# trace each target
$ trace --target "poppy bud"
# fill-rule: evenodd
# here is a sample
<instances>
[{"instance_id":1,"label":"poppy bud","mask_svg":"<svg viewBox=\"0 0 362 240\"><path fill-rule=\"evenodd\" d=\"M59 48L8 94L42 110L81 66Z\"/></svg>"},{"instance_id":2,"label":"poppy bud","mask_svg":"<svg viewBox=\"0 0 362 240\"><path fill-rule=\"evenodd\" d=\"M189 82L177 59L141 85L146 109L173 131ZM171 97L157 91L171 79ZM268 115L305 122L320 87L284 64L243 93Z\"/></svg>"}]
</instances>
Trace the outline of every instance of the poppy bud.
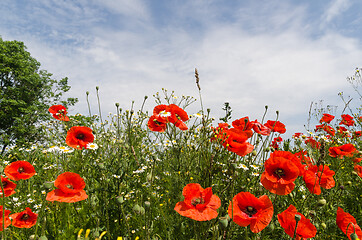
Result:
<instances>
[{"instance_id":1,"label":"poppy bud","mask_svg":"<svg viewBox=\"0 0 362 240\"><path fill-rule=\"evenodd\" d=\"M351 240L359 240L358 235L356 233L352 233L350 236Z\"/></svg>"},{"instance_id":2,"label":"poppy bud","mask_svg":"<svg viewBox=\"0 0 362 240\"><path fill-rule=\"evenodd\" d=\"M253 157L254 156L258 155L257 154L257 153L254 149L252 152Z\"/></svg>"},{"instance_id":3,"label":"poppy bud","mask_svg":"<svg viewBox=\"0 0 362 240\"><path fill-rule=\"evenodd\" d=\"M326 201L323 197L322 199L319 199L317 203L317 206L321 207L326 205L327 202Z\"/></svg>"},{"instance_id":4,"label":"poppy bud","mask_svg":"<svg viewBox=\"0 0 362 240\"><path fill-rule=\"evenodd\" d=\"M120 196L116 197L117 202L121 204L124 202L123 196Z\"/></svg>"},{"instance_id":5,"label":"poppy bud","mask_svg":"<svg viewBox=\"0 0 362 240\"><path fill-rule=\"evenodd\" d=\"M326 223L322 222L321 225L322 228L326 229L327 227Z\"/></svg>"},{"instance_id":6,"label":"poppy bud","mask_svg":"<svg viewBox=\"0 0 362 240\"><path fill-rule=\"evenodd\" d=\"M151 172L147 174L146 179L148 183L149 181L149 184L152 180L152 173Z\"/></svg>"},{"instance_id":7,"label":"poppy bud","mask_svg":"<svg viewBox=\"0 0 362 240\"><path fill-rule=\"evenodd\" d=\"M296 214L295 217L296 222L299 222L301 220L301 216L298 214Z\"/></svg>"},{"instance_id":8,"label":"poppy bud","mask_svg":"<svg viewBox=\"0 0 362 240\"><path fill-rule=\"evenodd\" d=\"M148 97L147 94L144 98L145 100L149 98Z\"/></svg>"},{"instance_id":9,"label":"poppy bud","mask_svg":"<svg viewBox=\"0 0 362 240\"><path fill-rule=\"evenodd\" d=\"M145 213L145 209L139 205L137 203L135 206L134 204L133 211L137 214L143 215Z\"/></svg>"},{"instance_id":10,"label":"poppy bud","mask_svg":"<svg viewBox=\"0 0 362 240\"><path fill-rule=\"evenodd\" d=\"M86 95L88 96L89 95L89 91L86 91Z\"/></svg>"},{"instance_id":11,"label":"poppy bud","mask_svg":"<svg viewBox=\"0 0 362 240\"><path fill-rule=\"evenodd\" d=\"M144 204L147 209L149 209L151 205L152 204L148 201L145 201Z\"/></svg>"},{"instance_id":12,"label":"poppy bud","mask_svg":"<svg viewBox=\"0 0 362 240\"><path fill-rule=\"evenodd\" d=\"M96 86L96 90L98 91L99 90L99 86Z\"/></svg>"},{"instance_id":13,"label":"poppy bud","mask_svg":"<svg viewBox=\"0 0 362 240\"><path fill-rule=\"evenodd\" d=\"M45 182L43 185L45 189L48 189L46 190L52 189L53 185L53 182Z\"/></svg>"},{"instance_id":14,"label":"poppy bud","mask_svg":"<svg viewBox=\"0 0 362 240\"><path fill-rule=\"evenodd\" d=\"M185 229L186 229L184 222L182 222L180 227L180 231L183 233L185 233Z\"/></svg>"},{"instance_id":15,"label":"poppy bud","mask_svg":"<svg viewBox=\"0 0 362 240\"><path fill-rule=\"evenodd\" d=\"M351 186L352 184L351 180L350 182L349 180L346 185Z\"/></svg>"},{"instance_id":16,"label":"poppy bud","mask_svg":"<svg viewBox=\"0 0 362 240\"><path fill-rule=\"evenodd\" d=\"M115 103L115 105L118 109L119 106L119 103Z\"/></svg>"},{"instance_id":17,"label":"poppy bud","mask_svg":"<svg viewBox=\"0 0 362 240\"><path fill-rule=\"evenodd\" d=\"M224 229L226 229L228 225L228 219L225 215L225 217L221 217L219 218L219 222L220 226Z\"/></svg>"}]
</instances>

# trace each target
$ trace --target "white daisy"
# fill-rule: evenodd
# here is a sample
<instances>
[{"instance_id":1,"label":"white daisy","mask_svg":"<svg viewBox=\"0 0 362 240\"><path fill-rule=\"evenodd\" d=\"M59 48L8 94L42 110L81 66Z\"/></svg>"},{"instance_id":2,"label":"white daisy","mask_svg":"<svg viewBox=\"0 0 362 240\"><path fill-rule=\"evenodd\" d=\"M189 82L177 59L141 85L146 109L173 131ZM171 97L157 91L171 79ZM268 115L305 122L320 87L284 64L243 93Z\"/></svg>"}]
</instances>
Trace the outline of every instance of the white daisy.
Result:
<instances>
[{"instance_id":1,"label":"white daisy","mask_svg":"<svg viewBox=\"0 0 362 240\"><path fill-rule=\"evenodd\" d=\"M98 145L95 143L88 143L87 145L87 149L95 150L98 149Z\"/></svg>"}]
</instances>

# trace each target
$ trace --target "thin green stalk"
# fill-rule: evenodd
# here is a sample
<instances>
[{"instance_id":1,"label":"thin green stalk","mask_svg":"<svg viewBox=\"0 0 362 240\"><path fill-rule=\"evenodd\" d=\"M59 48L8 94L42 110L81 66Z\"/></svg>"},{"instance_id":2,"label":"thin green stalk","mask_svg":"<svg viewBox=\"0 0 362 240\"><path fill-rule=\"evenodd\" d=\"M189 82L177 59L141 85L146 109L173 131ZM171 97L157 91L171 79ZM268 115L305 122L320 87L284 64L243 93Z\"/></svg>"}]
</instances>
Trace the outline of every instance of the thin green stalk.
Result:
<instances>
[{"instance_id":1,"label":"thin green stalk","mask_svg":"<svg viewBox=\"0 0 362 240\"><path fill-rule=\"evenodd\" d=\"M89 97L89 93L87 90L86 95L86 99L88 106L89 116L92 117L90 105L88 95Z\"/></svg>"},{"instance_id":2,"label":"thin green stalk","mask_svg":"<svg viewBox=\"0 0 362 240\"><path fill-rule=\"evenodd\" d=\"M98 105L99 113L101 124L102 129L104 132L104 126L102 116L101 107L99 95L99 88L100 87L96 86L96 92Z\"/></svg>"}]
</instances>

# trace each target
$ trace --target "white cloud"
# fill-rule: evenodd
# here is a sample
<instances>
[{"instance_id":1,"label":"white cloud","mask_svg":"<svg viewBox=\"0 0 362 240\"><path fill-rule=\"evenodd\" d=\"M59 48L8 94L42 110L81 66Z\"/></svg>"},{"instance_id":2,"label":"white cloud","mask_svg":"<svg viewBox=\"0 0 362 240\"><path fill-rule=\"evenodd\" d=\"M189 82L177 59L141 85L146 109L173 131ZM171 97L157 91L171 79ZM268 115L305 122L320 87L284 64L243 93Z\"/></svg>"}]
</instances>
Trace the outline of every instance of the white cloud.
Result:
<instances>
[{"instance_id":1,"label":"white cloud","mask_svg":"<svg viewBox=\"0 0 362 240\"><path fill-rule=\"evenodd\" d=\"M329 6L322 17L322 22L323 24L327 24L337 17L345 11L351 6L351 1L349 0L334 0Z\"/></svg>"},{"instance_id":2,"label":"white cloud","mask_svg":"<svg viewBox=\"0 0 362 240\"><path fill-rule=\"evenodd\" d=\"M92 2L96 4L100 7L105 7L109 11L113 13L119 14L132 18L138 19L143 21L149 19L149 14L148 9L145 3L141 0L131 0L133 1L125 0L93 0Z\"/></svg>"},{"instance_id":3,"label":"white cloud","mask_svg":"<svg viewBox=\"0 0 362 240\"><path fill-rule=\"evenodd\" d=\"M233 119L248 116L252 119L261 118L266 104L270 111L266 119L275 119L275 111L280 110L280 120L290 126L290 134L296 131L302 131L307 118L310 102L325 99L327 104L338 104L337 93L348 85L344 79L362 62L361 39L346 37L331 31L314 36L315 28L307 21L307 12L304 6L297 7L289 5L275 4L247 7L223 8L224 14L231 14L229 21L223 21L223 15L217 5L209 3L202 9L199 1L190 1L179 8L173 8L172 16L169 24L158 26L154 25L154 16L142 1L124 1L124 6L115 1L99 2L95 0L92 2L123 15L129 16L130 26L142 24L142 31L118 28L104 28L105 21L99 26L95 20L85 31L75 26L69 37L79 39L79 45L47 42L29 33L16 35L6 34L17 39L24 41L32 55L42 63L42 67L58 77L69 76L71 88L71 96L78 97L81 102L75 107L74 112L88 113L85 98L85 92L90 90L93 112L97 112L95 85L100 87L102 108L105 113L115 110L114 103L118 101L123 109L130 107L132 99L136 101L136 110L141 105L144 95L150 96L163 88L176 91L176 95L190 95L198 97L193 71L195 67L199 70L204 106L211 109L213 117L221 117L223 113L221 109L224 102L229 101L233 110ZM89 5L85 5L81 8L86 10L69 10L73 13L91 12L96 10ZM65 29L64 23L58 23L53 30L55 34ZM154 104L151 97L146 104L147 109L152 110ZM328 9L327 19L331 19L338 14ZM189 111L194 114L200 107L196 102ZM87 16L75 18L86 22ZM198 23L200 28L193 28L191 23ZM252 11L260 13L257 17Z\"/></svg>"}]
</instances>

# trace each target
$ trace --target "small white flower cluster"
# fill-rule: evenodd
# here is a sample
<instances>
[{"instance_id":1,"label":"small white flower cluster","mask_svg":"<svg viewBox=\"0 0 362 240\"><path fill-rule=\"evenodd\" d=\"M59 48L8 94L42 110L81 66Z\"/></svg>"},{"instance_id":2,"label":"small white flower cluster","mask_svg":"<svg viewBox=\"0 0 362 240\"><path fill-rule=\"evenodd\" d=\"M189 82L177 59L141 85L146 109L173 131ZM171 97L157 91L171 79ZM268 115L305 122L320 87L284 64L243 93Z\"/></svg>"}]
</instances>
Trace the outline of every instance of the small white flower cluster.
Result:
<instances>
[{"instance_id":1,"label":"small white flower cluster","mask_svg":"<svg viewBox=\"0 0 362 240\"><path fill-rule=\"evenodd\" d=\"M244 164L240 164L236 166L237 169L241 169L240 168L246 171L250 169Z\"/></svg>"},{"instance_id":2,"label":"small white flower cluster","mask_svg":"<svg viewBox=\"0 0 362 240\"><path fill-rule=\"evenodd\" d=\"M148 167L147 166L143 166L137 170L133 171L133 174L143 173Z\"/></svg>"},{"instance_id":3,"label":"small white flower cluster","mask_svg":"<svg viewBox=\"0 0 362 240\"><path fill-rule=\"evenodd\" d=\"M59 146L61 147L56 146L52 146L47 149L42 151L44 153L54 153L58 152L65 153L70 153L74 151L74 149L66 147L67 146Z\"/></svg>"},{"instance_id":4,"label":"small white flower cluster","mask_svg":"<svg viewBox=\"0 0 362 240\"><path fill-rule=\"evenodd\" d=\"M120 179L121 177L121 176L113 174L112 176L115 178Z\"/></svg>"}]
</instances>

